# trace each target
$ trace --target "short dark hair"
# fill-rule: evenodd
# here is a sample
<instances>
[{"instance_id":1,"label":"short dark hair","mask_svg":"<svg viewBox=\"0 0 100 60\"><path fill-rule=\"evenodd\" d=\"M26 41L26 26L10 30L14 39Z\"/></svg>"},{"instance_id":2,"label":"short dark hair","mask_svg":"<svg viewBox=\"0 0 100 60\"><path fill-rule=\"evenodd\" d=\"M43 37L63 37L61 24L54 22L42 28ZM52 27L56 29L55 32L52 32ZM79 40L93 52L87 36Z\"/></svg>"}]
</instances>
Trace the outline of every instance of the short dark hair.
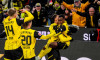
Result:
<instances>
[{"instance_id":1,"label":"short dark hair","mask_svg":"<svg viewBox=\"0 0 100 60\"><path fill-rule=\"evenodd\" d=\"M52 23L54 23L55 18L59 15L55 14L52 16Z\"/></svg>"},{"instance_id":2,"label":"short dark hair","mask_svg":"<svg viewBox=\"0 0 100 60\"><path fill-rule=\"evenodd\" d=\"M52 19L53 19L54 21L57 16L57 14L54 14Z\"/></svg>"},{"instance_id":3,"label":"short dark hair","mask_svg":"<svg viewBox=\"0 0 100 60\"><path fill-rule=\"evenodd\" d=\"M62 14L60 15L59 16L59 17L63 17L65 20L65 16Z\"/></svg>"},{"instance_id":4,"label":"short dark hair","mask_svg":"<svg viewBox=\"0 0 100 60\"><path fill-rule=\"evenodd\" d=\"M10 8L8 11L8 15L11 16L12 16L16 13L16 9L14 8Z\"/></svg>"},{"instance_id":5,"label":"short dark hair","mask_svg":"<svg viewBox=\"0 0 100 60\"><path fill-rule=\"evenodd\" d=\"M31 21L30 21L23 23L23 27L24 27L28 26Z\"/></svg>"}]
</instances>

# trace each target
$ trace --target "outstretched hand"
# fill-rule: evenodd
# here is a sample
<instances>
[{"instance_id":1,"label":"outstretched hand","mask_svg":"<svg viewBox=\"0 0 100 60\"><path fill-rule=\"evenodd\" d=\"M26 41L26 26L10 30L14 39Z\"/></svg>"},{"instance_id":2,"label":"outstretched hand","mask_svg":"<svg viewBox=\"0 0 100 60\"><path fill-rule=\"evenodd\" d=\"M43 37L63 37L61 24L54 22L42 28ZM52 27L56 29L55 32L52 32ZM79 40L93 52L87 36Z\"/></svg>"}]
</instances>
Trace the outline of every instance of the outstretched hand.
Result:
<instances>
[{"instance_id":1,"label":"outstretched hand","mask_svg":"<svg viewBox=\"0 0 100 60\"><path fill-rule=\"evenodd\" d=\"M20 9L21 13L25 13L26 9L21 9L21 11Z\"/></svg>"}]
</instances>

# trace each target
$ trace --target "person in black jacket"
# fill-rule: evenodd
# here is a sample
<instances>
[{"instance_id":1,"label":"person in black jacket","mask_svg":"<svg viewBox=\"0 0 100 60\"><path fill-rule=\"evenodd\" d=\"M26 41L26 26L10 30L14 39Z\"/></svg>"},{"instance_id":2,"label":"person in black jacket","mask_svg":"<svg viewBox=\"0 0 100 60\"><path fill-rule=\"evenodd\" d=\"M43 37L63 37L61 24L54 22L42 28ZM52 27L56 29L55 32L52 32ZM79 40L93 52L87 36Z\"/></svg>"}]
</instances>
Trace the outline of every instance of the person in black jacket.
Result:
<instances>
[{"instance_id":1,"label":"person in black jacket","mask_svg":"<svg viewBox=\"0 0 100 60\"><path fill-rule=\"evenodd\" d=\"M0 23L1 25L4 17L2 6L0 3Z\"/></svg>"},{"instance_id":2,"label":"person in black jacket","mask_svg":"<svg viewBox=\"0 0 100 60\"><path fill-rule=\"evenodd\" d=\"M40 3L36 3L35 8L33 8L32 13L34 17L33 24L34 27L40 27L44 25L46 25L47 15L47 11L46 13L45 7L43 10L41 4Z\"/></svg>"},{"instance_id":3,"label":"person in black jacket","mask_svg":"<svg viewBox=\"0 0 100 60\"><path fill-rule=\"evenodd\" d=\"M98 21L98 28L93 30L88 33L90 33L90 37L91 41L95 41L100 42L100 18Z\"/></svg>"},{"instance_id":4,"label":"person in black jacket","mask_svg":"<svg viewBox=\"0 0 100 60\"><path fill-rule=\"evenodd\" d=\"M97 12L96 14L94 7L90 7L89 10L89 12L84 12L84 13L77 11L74 9L71 10L73 11L80 15L81 16L87 17L86 18L86 27L89 28L97 28L98 26L99 15L100 16Z\"/></svg>"},{"instance_id":5,"label":"person in black jacket","mask_svg":"<svg viewBox=\"0 0 100 60\"><path fill-rule=\"evenodd\" d=\"M56 13L59 15L61 14L65 14L65 12L66 8L62 5L61 6L57 11Z\"/></svg>"}]
</instances>

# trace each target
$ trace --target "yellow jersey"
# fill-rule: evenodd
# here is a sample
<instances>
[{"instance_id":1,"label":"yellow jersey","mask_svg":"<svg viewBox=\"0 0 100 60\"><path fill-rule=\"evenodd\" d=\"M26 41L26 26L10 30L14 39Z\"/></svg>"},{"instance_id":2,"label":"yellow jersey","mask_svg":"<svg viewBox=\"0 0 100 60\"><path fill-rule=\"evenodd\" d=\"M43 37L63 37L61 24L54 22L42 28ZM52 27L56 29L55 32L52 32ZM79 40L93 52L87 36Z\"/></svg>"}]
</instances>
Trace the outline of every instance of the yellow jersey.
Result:
<instances>
[{"instance_id":1,"label":"yellow jersey","mask_svg":"<svg viewBox=\"0 0 100 60\"><path fill-rule=\"evenodd\" d=\"M8 50L12 50L17 48L21 46L20 41L19 39L18 41L19 33L20 35L21 26L18 25L16 19L16 18L9 20L10 17L7 17L3 22L5 31L7 36L7 39L5 43L5 48L3 49Z\"/></svg>"},{"instance_id":2,"label":"yellow jersey","mask_svg":"<svg viewBox=\"0 0 100 60\"><path fill-rule=\"evenodd\" d=\"M7 40L5 41L5 45L4 49L7 50L13 50L19 48L21 45L21 43L19 39L18 39L20 35L21 25L22 24L25 22L32 20L34 18L32 14L30 12L26 11L25 11L27 15L28 13L28 17L24 17L26 18L22 20L14 18L10 20L10 16L7 17L3 22L4 28L7 36Z\"/></svg>"},{"instance_id":3,"label":"yellow jersey","mask_svg":"<svg viewBox=\"0 0 100 60\"><path fill-rule=\"evenodd\" d=\"M21 31L20 38L22 46L21 46L23 50L24 58L27 59L34 57L35 57L35 50L36 38L34 36L35 30L29 29L22 29Z\"/></svg>"},{"instance_id":4,"label":"yellow jersey","mask_svg":"<svg viewBox=\"0 0 100 60\"><path fill-rule=\"evenodd\" d=\"M35 54L35 50L36 38L45 39L47 39L53 36L55 34L50 34L45 36L43 35L42 35L36 31L31 29L22 29L20 35L21 44L23 44L21 46L23 50L24 58L25 59L29 59L36 56Z\"/></svg>"},{"instance_id":5,"label":"yellow jersey","mask_svg":"<svg viewBox=\"0 0 100 60\"><path fill-rule=\"evenodd\" d=\"M64 21L64 23L62 25L64 25L66 27L66 30L62 32L63 35L60 36L60 37L59 36L53 36L53 37L51 37L51 39L48 40L47 45L49 45L51 42L57 41L57 42L63 42L64 43L65 42L67 44L68 47L70 45L70 41L72 38L66 34L69 32L69 28L67 23L67 21ZM58 24L54 23L50 25L49 29L50 33L56 33L55 30L52 28ZM65 37L65 40L59 38L64 38ZM66 40L66 38L69 40ZM66 40L66 41L65 41Z\"/></svg>"}]
</instances>

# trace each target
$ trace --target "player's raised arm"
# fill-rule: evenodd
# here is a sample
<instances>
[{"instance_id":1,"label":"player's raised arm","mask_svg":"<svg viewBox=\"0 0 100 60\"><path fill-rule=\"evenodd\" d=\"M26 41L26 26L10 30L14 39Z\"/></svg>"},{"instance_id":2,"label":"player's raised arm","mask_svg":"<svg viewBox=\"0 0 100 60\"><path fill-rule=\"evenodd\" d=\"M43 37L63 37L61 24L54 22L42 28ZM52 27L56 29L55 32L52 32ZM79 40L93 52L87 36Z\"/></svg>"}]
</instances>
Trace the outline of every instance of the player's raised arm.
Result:
<instances>
[{"instance_id":1,"label":"player's raised arm","mask_svg":"<svg viewBox=\"0 0 100 60\"><path fill-rule=\"evenodd\" d=\"M24 9L20 10L20 11L27 14L28 16L29 17L25 17L24 22L26 22L34 19L34 17L31 13Z\"/></svg>"},{"instance_id":2,"label":"player's raised arm","mask_svg":"<svg viewBox=\"0 0 100 60\"><path fill-rule=\"evenodd\" d=\"M42 35L36 31L35 30L34 36L35 38L44 39L48 39L55 35L55 33L49 34L45 36L46 35Z\"/></svg>"}]
</instances>

